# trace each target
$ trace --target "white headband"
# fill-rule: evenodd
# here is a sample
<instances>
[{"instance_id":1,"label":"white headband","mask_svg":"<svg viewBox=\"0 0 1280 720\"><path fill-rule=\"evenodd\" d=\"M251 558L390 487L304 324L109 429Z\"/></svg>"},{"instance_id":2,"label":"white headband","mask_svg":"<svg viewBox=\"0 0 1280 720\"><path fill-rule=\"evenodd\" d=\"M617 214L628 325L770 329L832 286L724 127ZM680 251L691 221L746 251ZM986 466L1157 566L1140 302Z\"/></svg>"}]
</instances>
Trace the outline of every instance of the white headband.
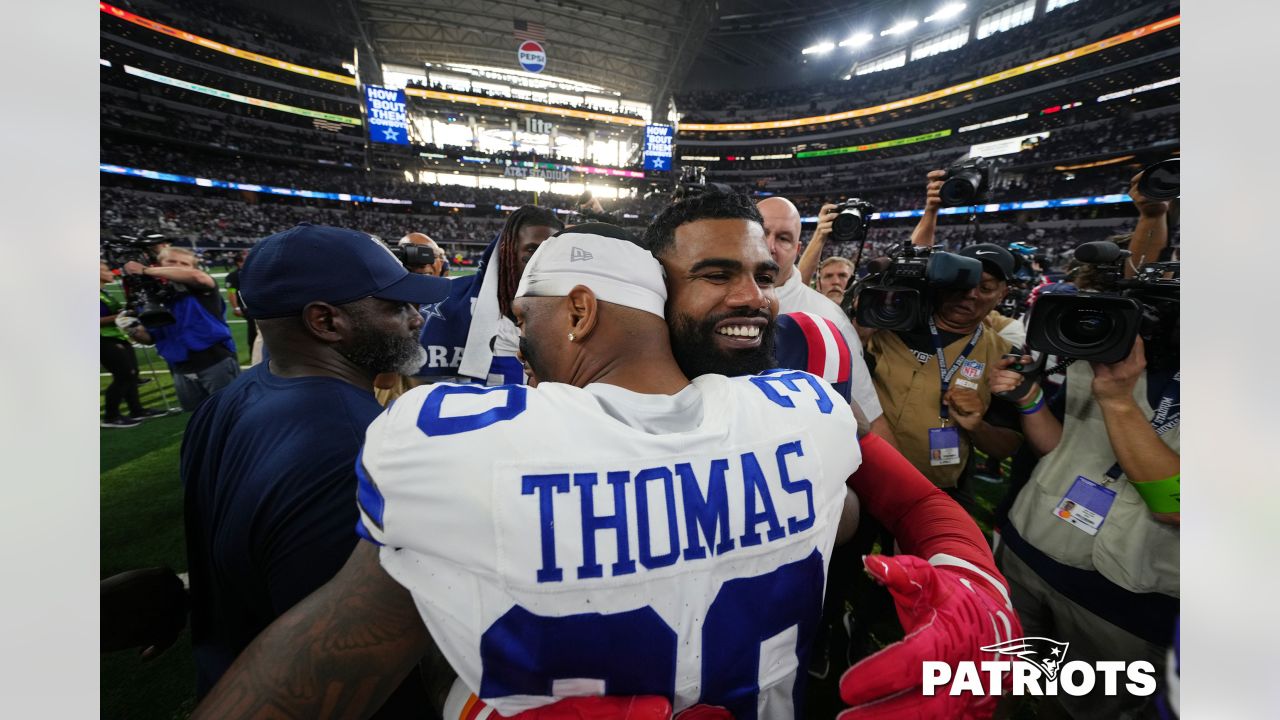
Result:
<instances>
[{"instance_id":1,"label":"white headband","mask_svg":"<svg viewBox=\"0 0 1280 720\"><path fill-rule=\"evenodd\" d=\"M577 232L571 229L547 239L539 246L530 259L521 278L515 297L533 296L554 297L566 296L573 287L580 285L590 288L599 300L638 309L663 317L667 295L663 270L659 262L649 252L630 241L594 232Z\"/></svg>"}]
</instances>

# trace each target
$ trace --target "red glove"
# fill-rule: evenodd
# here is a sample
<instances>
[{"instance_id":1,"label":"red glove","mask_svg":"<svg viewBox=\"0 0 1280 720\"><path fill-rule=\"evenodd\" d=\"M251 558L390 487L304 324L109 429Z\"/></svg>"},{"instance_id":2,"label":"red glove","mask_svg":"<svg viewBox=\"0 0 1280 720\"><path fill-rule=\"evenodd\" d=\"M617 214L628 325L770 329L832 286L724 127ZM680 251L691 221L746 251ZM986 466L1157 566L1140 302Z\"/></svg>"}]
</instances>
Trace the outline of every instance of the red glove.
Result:
<instances>
[{"instance_id":1,"label":"red glove","mask_svg":"<svg viewBox=\"0 0 1280 720\"><path fill-rule=\"evenodd\" d=\"M863 559L865 568L891 594L907 637L852 666L840 679L841 698L852 707L839 715L837 720L913 720L919 718L942 718L972 720L991 717L997 703L998 695L949 695L949 684L935 688L933 697L923 695L923 661L942 661L954 667L959 661L995 660L991 653L981 653L980 648L1022 636L1021 626L1007 598L1007 589L1001 580L974 565L947 555L935 555L932 564L918 557L870 555ZM1004 674L1004 690L1011 686L1011 673Z\"/></svg>"}]
</instances>

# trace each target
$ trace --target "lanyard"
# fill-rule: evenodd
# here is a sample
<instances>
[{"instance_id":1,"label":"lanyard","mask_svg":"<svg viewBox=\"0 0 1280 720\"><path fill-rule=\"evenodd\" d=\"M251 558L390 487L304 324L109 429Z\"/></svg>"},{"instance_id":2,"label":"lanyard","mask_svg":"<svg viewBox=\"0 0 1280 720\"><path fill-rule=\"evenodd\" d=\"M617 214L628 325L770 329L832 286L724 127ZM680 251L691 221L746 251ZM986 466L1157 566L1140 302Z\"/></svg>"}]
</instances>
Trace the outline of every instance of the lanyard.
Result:
<instances>
[{"instance_id":1,"label":"lanyard","mask_svg":"<svg viewBox=\"0 0 1280 720\"><path fill-rule=\"evenodd\" d=\"M981 323L977 326L968 343L950 367L947 369L942 341L932 317L930 316L927 321L935 348L940 376L940 417L943 421L949 418L949 411L943 398L947 391L951 380L972 351L982 336L983 330Z\"/></svg>"},{"instance_id":2,"label":"lanyard","mask_svg":"<svg viewBox=\"0 0 1280 720\"><path fill-rule=\"evenodd\" d=\"M1158 436L1162 436L1180 424L1180 372L1179 370L1167 384L1150 421L1151 425L1156 432ZM1118 480L1123 471L1117 461L1106 473L1106 477L1111 481Z\"/></svg>"}]
</instances>

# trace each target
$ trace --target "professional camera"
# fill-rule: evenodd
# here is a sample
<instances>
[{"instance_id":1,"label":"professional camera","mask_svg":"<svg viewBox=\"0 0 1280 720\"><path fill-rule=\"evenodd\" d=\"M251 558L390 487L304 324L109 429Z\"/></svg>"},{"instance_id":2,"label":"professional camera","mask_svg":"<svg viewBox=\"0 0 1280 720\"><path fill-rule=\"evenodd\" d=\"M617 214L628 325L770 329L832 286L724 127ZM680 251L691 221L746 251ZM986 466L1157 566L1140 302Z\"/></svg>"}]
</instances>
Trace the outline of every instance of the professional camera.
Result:
<instances>
[{"instance_id":1,"label":"professional camera","mask_svg":"<svg viewBox=\"0 0 1280 720\"><path fill-rule=\"evenodd\" d=\"M1032 348L1063 357L1106 363L1118 362L1129 355L1136 336L1141 335L1146 345L1149 366L1177 358L1179 339L1179 262L1153 262L1142 265L1133 278L1123 278L1123 266L1130 253L1109 241L1083 243L1074 251L1077 261L1098 265L1101 272L1101 290L1081 290L1073 294L1041 295L1032 308L1028 323L1027 342Z\"/></svg>"},{"instance_id":2,"label":"professional camera","mask_svg":"<svg viewBox=\"0 0 1280 720\"><path fill-rule=\"evenodd\" d=\"M144 275L123 273L121 277L127 311L139 320L145 328L150 329L173 324L175 319L171 311L165 306L176 297L177 289L165 280ZM156 259L150 252L150 247L165 240L163 235L153 233L119 234L116 240L102 240L102 255L111 268L120 268L132 261L147 266L155 265Z\"/></svg>"},{"instance_id":3,"label":"professional camera","mask_svg":"<svg viewBox=\"0 0 1280 720\"><path fill-rule=\"evenodd\" d=\"M682 166L680 178L673 193L672 201L676 202L701 195L707 192L719 192L727 194L733 191L729 185L721 183L708 182L706 178L706 168L702 166Z\"/></svg>"},{"instance_id":4,"label":"professional camera","mask_svg":"<svg viewBox=\"0 0 1280 720\"><path fill-rule=\"evenodd\" d=\"M921 326L932 311L934 296L939 290L970 289L980 284L983 270L979 260L931 248L915 246L905 240L901 248L868 264L870 271L875 275L862 284L857 295L856 321L862 326L889 330L910 331Z\"/></svg>"},{"instance_id":5,"label":"professional camera","mask_svg":"<svg viewBox=\"0 0 1280 720\"><path fill-rule=\"evenodd\" d=\"M1180 196L1180 158L1171 158L1144 168L1137 182L1137 189L1142 195L1151 200L1162 201L1172 200Z\"/></svg>"},{"instance_id":6,"label":"professional camera","mask_svg":"<svg viewBox=\"0 0 1280 720\"><path fill-rule=\"evenodd\" d=\"M939 191L943 207L951 207L973 205L985 201L995 179L996 171L991 161L982 157L960 158L946 169L947 178Z\"/></svg>"},{"instance_id":7,"label":"professional camera","mask_svg":"<svg viewBox=\"0 0 1280 720\"><path fill-rule=\"evenodd\" d=\"M861 243L865 238L870 224L871 216L875 209L871 203L857 198L850 198L841 203L837 207L839 213L833 222L831 233L832 239L838 242L856 242Z\"/></svg>"},{"instance_id":8,"label":"professional camera","mask_svg":"<svg viewBox=\"0 0 1280 720\"><path fill-rule=\"evenodd\" d=\"M438 256L434 248L428 245L412 244L388 246L394 256L407 268L434 264Z\"/></svg>"}]
</instances>

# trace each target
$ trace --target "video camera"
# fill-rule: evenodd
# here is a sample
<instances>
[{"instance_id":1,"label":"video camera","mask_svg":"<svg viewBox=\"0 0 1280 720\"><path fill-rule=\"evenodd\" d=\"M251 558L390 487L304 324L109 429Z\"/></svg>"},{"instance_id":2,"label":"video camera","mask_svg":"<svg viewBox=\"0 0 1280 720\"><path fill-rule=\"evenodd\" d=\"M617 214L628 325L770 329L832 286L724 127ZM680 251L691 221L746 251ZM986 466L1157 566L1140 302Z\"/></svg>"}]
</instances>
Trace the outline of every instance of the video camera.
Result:
<instances>
[{"instance_id":1,"label":"video camera","mask_svg":"<svg viewBox=\"0 0 1280 720\"><path fill-rule=\"evenodd\" d=\"M681 175L672 196L672 202L678 202L688 198L699 196L707 192L719 192L728 194L733 192L732 186L721 183L708 182L706 178L706 166L681 166Z\"/></svg>"},{"instance_id":2,"label":"video camera","mask_svg":"<svg viewBox=\"0 0 1280 720\"><path fill-rule=\"evenodd\" d=\"M434 264L439 256L433 246L416 244L389 245L392 254L407 268Z\"/></svg>"},{"instance_id":3,"label":"video camera","mask_svg":"<svg viewBox=\"0 0 1280 720\"><path fill-rule=\"evenodd\" d=\"M856 242L861 243L865 238L871 222L871 216L875 211L874 206L869 202L856 198L851 198L844 201L837 206L839 213L832 223L831 238L837 242Z\"/></svg>"},{"instance_id":4,"label":"video camera","mask_svg":"<svg viewBox=\"0 0 1280 720\"><path fill-rule=\"evenodd\" d=\"M1115 363L1128 356L1137 336L1141 335L1146 343L1148 366L1177 358L1179 345L1180 291L1179 262L1155 262L1143 264L1132 278L1123 278L1123 266L1130 253L1109 240L1081 244L1074 252L1077 261L1097 265L1101 271L1101 290L1080 290L1073 294L1042 294L1032 308L1028 322L1027 343L1031 348L1063 357L1102 363Z\"/></svg>"},{"instance_id":5,"label":"video camera","mask_svg":"<svg viewBox=\"0 0 1280 720\"><path fill-rule=\"evenodd\" d=\"M176 322L171 311L165 306L177 296L178 288L165 280L141 274L122 273L121 278L128 313L136 317L146 329L151 329L170 325ZM141 232L134 234L119 234L116 240L103 239L101 245L103 259L113 268L122 268L127 263L133 261L149 267L158 261L149 250L153 246L166 240L161 234Z\"/></svg>"},{"instance_id":6,"label":"video camera","mask_svg":"<svg viewBox=\"0 0 1280 720\"><path fill-rule=\"evenodd\" d=\"M983 270L979 260L932 248L915 246L908 240L888 257L871 261L868 266L873 276L860 285L856 298L856 320L861 326L900 331L911 331L923 325L932 312L934 297L939 290L972 289L980 283Z\"/></svg>"},{"instance_id":7,"label":"video camera","mask_svg":"<svg viewBox=\"0 0 1280 720\"><path fill-rule=\"evenodd\" d=\"M944 207L964 206L977 204L985 201L995 179L996 170L991 160L979 156L970 158L962 157L946 169L947 177L940 190L940 198Z\"/></svg>"}]
</instances>

